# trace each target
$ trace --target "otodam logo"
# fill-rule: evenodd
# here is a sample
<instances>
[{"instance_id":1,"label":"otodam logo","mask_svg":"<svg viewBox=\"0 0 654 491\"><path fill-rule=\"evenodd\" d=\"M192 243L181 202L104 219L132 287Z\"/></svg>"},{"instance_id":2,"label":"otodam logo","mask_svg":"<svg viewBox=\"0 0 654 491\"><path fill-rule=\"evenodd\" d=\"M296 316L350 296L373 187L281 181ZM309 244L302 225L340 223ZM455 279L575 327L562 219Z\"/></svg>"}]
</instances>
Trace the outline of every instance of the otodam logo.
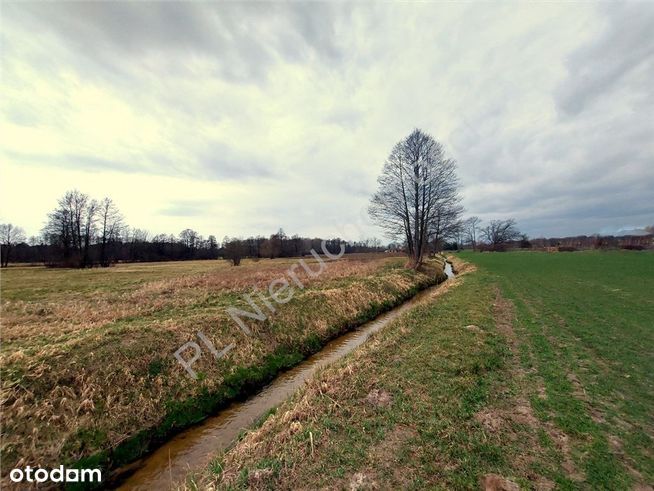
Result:
<instances>
[{"instance_id":1,"label":"otodam logo","mask_svg":"<svg viewBox=\"0 0 654 491\"><path fill-rule=\"evenodd\" d=\"M49 469L39 468L33 468L27 465L24 469L16 468L11 471L9 476L12 481L18 483L25 482L40 483L51 482L55 483L102 482L102 472L98 469L75 469L65 468L62 464L57 468Z\"/></svg>"}]
</instances>

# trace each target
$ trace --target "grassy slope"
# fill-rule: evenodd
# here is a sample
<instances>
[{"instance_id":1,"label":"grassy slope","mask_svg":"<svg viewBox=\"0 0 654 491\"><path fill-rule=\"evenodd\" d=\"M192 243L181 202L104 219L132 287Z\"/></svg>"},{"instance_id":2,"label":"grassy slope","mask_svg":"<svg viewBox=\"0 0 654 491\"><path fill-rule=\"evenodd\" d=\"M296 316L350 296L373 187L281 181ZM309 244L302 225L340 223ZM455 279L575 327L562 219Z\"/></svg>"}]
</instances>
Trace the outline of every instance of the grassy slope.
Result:
<instances>
[{"instance_id":1,"label":"grassy slope","mask_svg":"<svg viewBox=\"0 0 654 491\"><path fill-rule=\"evenodd\" d=\"M186 487L253 488L394 488L477 489L484 478L487 486L501 475L528 489L627 489L654 483L652 449L652 377L654 254L612 253L539 254L511 253L462 256L479 265L479 270L456 279L462 283L434 301L404 316L347 359L322 373L303 390L212 464L204 473L190 476Z\"/></svg>"},{"instance_id":2,"label":"grassy slope","mask_svg":"<svg viewBox=\"0 0 654 491\"><path fill-rule=\"evenodd\" d=\"M233 269L221 261L127 265L105 270L79 271L11 268L2 274L3 345L1 358L3 393L2 459L4 472L18 463L47 466L91 458L90 463L119 464L141 455L153 441L165 438L168 433L196 421L230 399L239 396L268 381L278 371L294 364L334 335L401 301L435 280L434 276L403 270L401 258L368 256L335 261L317 278L300 277L307 286L263 322L252 325L255 336L245 337L225 312L225 306L246 306L241 293L251 292L253 285L264 291L271 280L282 277L294 260L250 262ZM189 378L171 354L199 330L219 349L233 341L236 345L226 358L216 361L206 353L193 367L202 376L198 383Z\"/></svg>"}]
</instances>

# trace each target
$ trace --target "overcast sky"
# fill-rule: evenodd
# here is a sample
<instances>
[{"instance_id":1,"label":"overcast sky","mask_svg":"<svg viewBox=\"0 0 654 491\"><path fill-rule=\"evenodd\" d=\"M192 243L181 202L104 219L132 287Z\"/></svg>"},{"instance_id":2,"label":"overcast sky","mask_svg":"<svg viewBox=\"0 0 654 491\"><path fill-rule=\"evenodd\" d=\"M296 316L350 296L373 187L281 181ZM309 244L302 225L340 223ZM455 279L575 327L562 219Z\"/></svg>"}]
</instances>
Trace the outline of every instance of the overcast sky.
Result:
<instances>
[{"instance_id":1,"label":"overcast sky","mask_svg":"<svg viewBox=\"0 0 654 491\"><path fill-rule=\"evenodd\" d=\"M383 235L366 217L367 204L384 160L394 144L417 126L435 136L457 162L467 214L485 219L515 217L521 229L533 237L616 231L654 224L654 3L541 5L510 3L448 4L188 3L2 3L2 74L0 106L1 176L0 218L24 227L29 235L38 234L46 214L66 190L75 188L99 198L108 195L116 201L130 225L154 232L178 233L185 226L216 237L271 233L281 226L289 233L324 236L337 234L348 239Z\"/></svg>"}]
</instances>

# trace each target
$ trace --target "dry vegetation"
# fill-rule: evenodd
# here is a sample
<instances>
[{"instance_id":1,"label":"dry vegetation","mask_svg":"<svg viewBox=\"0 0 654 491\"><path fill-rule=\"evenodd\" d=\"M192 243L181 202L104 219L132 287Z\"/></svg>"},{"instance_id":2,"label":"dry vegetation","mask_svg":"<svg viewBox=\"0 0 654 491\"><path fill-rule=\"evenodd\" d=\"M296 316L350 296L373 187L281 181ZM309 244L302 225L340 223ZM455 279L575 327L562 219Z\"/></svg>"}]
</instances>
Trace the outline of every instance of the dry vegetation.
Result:
<instances>
[{"instance_id":1,"label":"dry vegetation","mask_svg":"<svg viewBox=\"0 0 654 491\"><path fill-rule=\"evenodd\" d=\"M196 421L228 400L265 382L277 371L291 365L320 346L327 339L393 305L436 280L434 276L403 269L401 258L378 255L356 255L328 264L324 272L316 278L298 275L307 288L296 292L294 298L254 328L254 336L246 337L224 311L229 306L247 307L241 295L257 287L264 292L271 280L284 276L293 260L248 261L236 269L221 261L123 265L107 270L57 271L34 268L11 268L2 274L3 347L1 352L3 421L2 456L4 470L29 464L47 466L86 459L87 464L115 465L134 458L175 429ZM192 381L171 355L185 342L193 339L197 331L203 332L218 349L234 342L236 346L225 359L216 361L207 353L193 367L200 375L200 381Z\"/></svg>"}]
</instances>

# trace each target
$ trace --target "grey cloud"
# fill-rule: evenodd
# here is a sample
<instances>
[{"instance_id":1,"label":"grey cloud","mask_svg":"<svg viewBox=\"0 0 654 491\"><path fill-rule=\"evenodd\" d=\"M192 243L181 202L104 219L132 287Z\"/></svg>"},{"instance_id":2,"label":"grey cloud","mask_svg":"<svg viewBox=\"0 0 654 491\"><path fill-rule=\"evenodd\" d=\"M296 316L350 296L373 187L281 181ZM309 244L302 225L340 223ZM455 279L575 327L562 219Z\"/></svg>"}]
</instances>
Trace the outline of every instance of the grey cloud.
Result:
<instances>
[{"instance_id":1,"label":"grey cloud","mask_svg":"<svg viewBox=\"0 0 654 491\"><path fill-rule=\"evenodd\" d=\"M211 142L202 149L196 151L196 167L194 171L198 173L194 177L202 178L232 180L245 180L253 178L271 178L278 177L280 170L271 164L272 162L267 163L263 161L258 157L241 153L236 151L228 145L218 142Z\"/></svg>"},{"instance_id":2,"label":"grey cloud","mask_svg":"<svg viewBox=\"0 0 654 491\"><path fill-rule=\"evenodd\" d=\"M21 126L37 126L41 120L38 110L34 106L20 105L8 105L2 112L6 119L11 122Z\"/></svg>"},{"instance_id":3,"label":"grey cloud","mask_svg":"<svg viewBox=\"0 0 654 491\"><path fill-rule=\"evenodd\" d=\"M4 153L11 161L26 165L43 165L82 170L88 172L114 171L128 173L144 173L163 176L187 177L197 179L240 181L252 179L277 178L280 174L279 168L273 171L271 167L256 157L245 155L224 144L213 142L201 149L190 149L190 161L176 162L174 158L161 154L140 155L138 154L118 160L107 159L90 154L73 154L51 155L28 152L5 151Z\"/></svg>"},{"instance_id":4,"label":"grey cloud","mask_svg":"<svg viewBox=\"0 0 654 491\"><path fill-rule=\"evenodd\" d=\"M642 80L642 91L648 94L651 102L651 82L654 75L654 37L651 32L654 27L654 4L646 2L605 3L602 7L607 24L601 35L576 51L570 56L566 64L569 75L557 92L556 97L557 104L564 113L571 115L577 114L594 101L607 94L619 84L622 79L628 76L638 68L643 67L647 74Z\"/></svg>"},{"instance_id":5,"label":"grey cloud","mask_svg":"<svg viewBox=\"0 0 654 491\"><path fill-rule=\"evenodd\" d=\"M654 175L640 172L640 167L638 162L629 169L611 163L610 159L602 162L591 172L581 169L564 179L529 179L516 180L504 188L503 192L480 191L476 196L469 197L467 204L471 210L487 219L506 216L513 216L518 218L524 231L531 235L561 234L564 227L571 233L592 233L600 230L583 228L585 223L622 224L626 222L637 223L639 218L649 217L650 221L654 221L654 207L647 197L651 192L651 184L654 180Z\"/></svg>"},{"instance_id":6,"label":"grey cloud","mask_svg":"<svg viewBox=\"0 0 654 491\"><path fill-rule=\"evenodd\" d=\"M199 56L212 61L217 75L233 83L264 82L270 67L276 62L277 55L287 60L304 61L311 51L333 63L343 54L334 35L333 24L336 20L334 8L328 5L315 5L224 2L218 3L168 2L66 2L11 4L6 7L6 18L16 24L53 33L65 42L75 55L81 56L94 72L109 78L136 75L130 71L147 68L147 55L159 55L159 62L167 65L167 71L192 75L188 70L187 61Z\"/></svg>"},{"instance_id":7,"label":"grey cloud","mask_svg":"<svg viewBox=\"0 0 654 491\"><path fill-rule=\"evenodd\" d=\"M361 125L364 119L364 115L362 111L356 109L351 107L344 107L335 109L328 114L323 120L327 123L343 127L351 130Z\"/></svg>"},{"instance_id":8,"label":"grey cloud","mask_svg":"<svg viewBox=\"0 0 654 491\"><path fill-rule=\"evenodd\" d=\"M120 161L115 161L91 155L86 155L71 154L65 155L60 159L62 165L80 169L87 171L97 171L108 170L124 172L136 172L143 169L143 168L138 161L132 163Z\"/></svg>"},{"instance_id":9,"label":"grey cloud","mask_svg":"<svg viewBox=\"0 0 654 491\"><path fill-rule=\"evenodd\" d=\"M174 201L164 208L157 211L161 215L176 217L188 217L201 216L207 213L212 208L212 204L210 201L202 200L183 200L179 201Z\"/></svg>"},{"instance_id":10,"label":"grey cloud","mask_svg":"<svg viewBox=\"0 0 654 491\"><path fill-rule=\"evenodd\" d=\"M346 18L350 12L349 6L342 4L316 3L306 4L308 5L297 4L291 5L291 25L295 26L301 37L319 54L323 56L332 63L340 61L344 54L344 50L337 45L337 34L335 30L335 25L338 18Z\"/></svg>"},{"instance_id":11,"label":"grey cloud","mask_svg":"<svg viewBox=\"0 0 654 491\"><path fill-rule=\"evenodd\" d=\"M116 161L92 155L74 154L69 153L67 154L55 155L41 154L28 151L18 153L13 151L3 151L9 160L24 165L40 165L83 170L87 172L110 171L116 171L129 173L147 170L147 167L140 164L138 160L131 163L128 161Z\"/></svg>"},{"instance_id":12,"label":"grey cloud","mask_svg":"<svg viewBox=\"0 0 654 491\"><path fill-rule=\"evenodd\" d=\"M78 56L94 70L83 70L86 76L100 75L113 79L117 76L130 76L132 71L142 69L138 63L148 55L166 53L163 62L169 62L169 69L185 70L185 60L197 55L215 57L217 70L229 80L244 80L261 78L263 69L270 63L270 57L263 46L257 46L238 23L230 20L228 14L221 18L204 5L187 3L159 2L128 3L124 2L72 2L67 3L36 3L13 5L7 16L15 22L52 32L65 42L74 56ZM224 13L229 14L230 9L226 7Z\"/></svg>"},{"instance_id":13,"label":"grey cloud","mask_svg":"<svg viewBox=\"0 0 654 491\"><path fill-rule=\"evenodd\" d=\"M466 205L470 213L482 216L487 219L504 216L514 216L519 219L524 231L531 235L560 234L563 227L575 234L584 229L586 233L598 232L590 224L600 223L616 225L626 223L639 223L638 219L649 216L654 222L654 204L651 200L651 190L654 185L654 152L646 137L648 125L646 121L629 119L602 126L593 131L579 131L579 128L587 128L590 122L579 123L570 129L555 129L543 134L531 134L527 131L503 134L500 140L482 139L477 147L460 155L460 164L467 191Z\"/></svg>"},{"instance_id":14,"label":"grey cloud","mask_svg":"<svg viewBox=\"0 0 654 491\"><path fill-rule=\"evenodd\" d=\"M367 181L366 176L363 172L356 170L356 166L350 166L350 170L346 176L340 176L338 180L340 191L352 196L365 197L370 197L375 190L375 186L370 186L371 183Z\"/></svg>"}]
</instances>

